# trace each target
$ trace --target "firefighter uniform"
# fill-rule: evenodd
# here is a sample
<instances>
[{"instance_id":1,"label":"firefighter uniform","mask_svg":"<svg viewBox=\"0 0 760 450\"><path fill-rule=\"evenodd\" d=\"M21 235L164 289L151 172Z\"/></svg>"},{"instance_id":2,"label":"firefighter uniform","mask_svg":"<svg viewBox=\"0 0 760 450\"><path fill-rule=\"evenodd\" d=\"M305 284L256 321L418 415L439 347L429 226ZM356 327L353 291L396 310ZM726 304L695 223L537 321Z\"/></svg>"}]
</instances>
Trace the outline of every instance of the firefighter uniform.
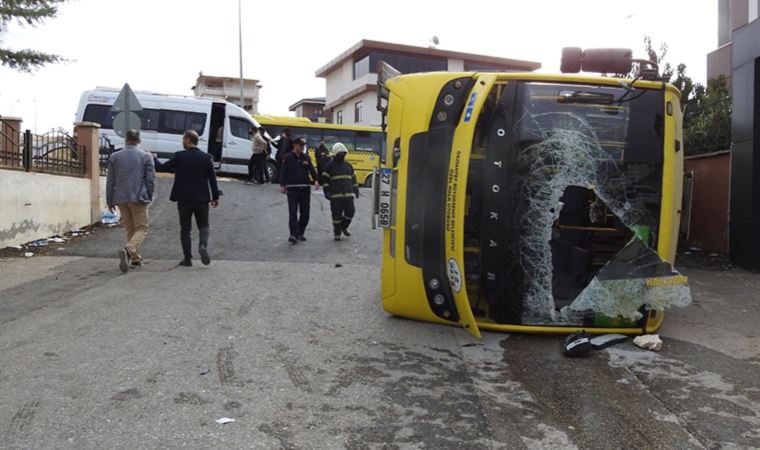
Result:
<instances>
[{"instance_id":1,"label":"firefighter uniform","mask_svg":"<svg viewBox=\"0 0 760 450\"><path fill-rule=\"evenodd\" d=\"M335 240L341 240L341 235L350 236L348 228L355 213L354 196L359 197L359 190L353 166L345 160L347 149L342 143L336 143L333 147L334 158L325 168L322 176L325 195L330 199L334 236Z\"/></svg>"}]
</instances>

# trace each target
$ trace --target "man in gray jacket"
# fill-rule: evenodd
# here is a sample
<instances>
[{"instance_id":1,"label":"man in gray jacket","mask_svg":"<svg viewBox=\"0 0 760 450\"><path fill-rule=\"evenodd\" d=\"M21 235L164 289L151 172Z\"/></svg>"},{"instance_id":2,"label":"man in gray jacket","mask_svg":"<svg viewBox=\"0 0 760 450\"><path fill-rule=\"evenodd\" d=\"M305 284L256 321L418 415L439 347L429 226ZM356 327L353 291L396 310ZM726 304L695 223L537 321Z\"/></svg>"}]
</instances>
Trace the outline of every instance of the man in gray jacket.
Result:
<instances>
[{"instance_id":1,"label":"man in gray jacket","mask_svg":"<svg viewBox=\"0 0 760 450\"><path fill-rule=\"evenodd\" d=\"M134 268L138 268L143 265L140 247L147 234L149 226L148 206L152 202L155 184L155 168L152 156L138 146L141 141L139 130L129 129L126 134L124 148L112 154L109 159L107 179L107 206L112 213L117 206L127 233L127 244L119 251L120 267L121 272L128 272L130 264Z\"/></svg>"}]
</instances>

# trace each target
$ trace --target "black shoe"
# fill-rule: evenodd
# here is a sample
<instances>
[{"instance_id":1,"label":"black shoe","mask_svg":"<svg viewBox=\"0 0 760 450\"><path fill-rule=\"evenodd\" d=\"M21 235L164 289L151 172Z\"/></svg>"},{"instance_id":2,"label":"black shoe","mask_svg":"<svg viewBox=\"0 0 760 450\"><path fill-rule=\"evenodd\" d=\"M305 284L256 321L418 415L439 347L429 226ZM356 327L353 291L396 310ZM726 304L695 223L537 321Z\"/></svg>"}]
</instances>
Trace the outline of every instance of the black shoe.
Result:
<instances>
[{"instance_id":1,"label":"black shoe","mask_svg":"<svg viewBox=\"0 0 760 450\"><path fill-rule=\"evenodd\" d=\"M190 259L184 258L184 259L180 261L178 265L181 266L186 267L190 267L192 266L192 262Z\"/></svg>"},{"instance_id":2,"label":"black shoe","mask_svg":"<svg viewBox=\"0 0 760 450\"><path fill-rule=\"evenodd\" d=\"M350 237L351 235L351 233L347 230L349 229L343 229L342 232L346 237Z\"/></svg>"},{"instance_id":3,"label":"black shoe","mask_svg":"<svg viewBox=\"0 0 760 450\"><path fill-rule=\"evenodd\" d=\"M124 273L128 272L129 268L129 256L128 252L126 248L122 248L119 252L119 261L120 259L119 266L120 270Z\"/></svg>"},{"instance_id":4,"label":"black shoe","mask_svg":"<svg viewBox=\"0 0 760 450\"><path fill-rule=\"evenodd\" d=\"M132 269L138 269L143 267L144 266L144 262L141 260L136 260L131 262L130 267Z\"/></svg>"},{"instance_id":5,"label":"black shoe","mask_svg":"<svg viewBox=\"0 0 760 450\"><path fill-rule=\"evenodd\" d=\"M199 249L199 253L201 257L201 261L203 265L209 265L211 261L211 260L206 247L204 246L200 246Z\"/></svg>"},{"instance_id":6,"label":"black shoe","mask_svg":"<svg viewBox=\"0 0 760 450\"><path fill-rule=\"evenodd\" d=\"M340 234L336 234L335 236L334 234L334 239L335 241L339 241L341 240L341 236Z\"/></svg>"},{"instance_id":7,"label":"black shoe","mask_svg":"<svg viewBox=\"0 0 760 450\"><path fill-rule=\"evenodd\" d=\"M297 238L295 236L291 235L288 239L288 243L289 242L292 244L296 244L297 242Z\"/></svg>"},{"instance_id":8,"label":"black shoe","mask_svg":"<svg viewBox=\"0 0 760 450\"><path fill-rule=\"evenodd\" d=\"M307 240L305 236L302 234L298 236L295 238L299 241L303 242Z\"/></svg>"}]
</instances>

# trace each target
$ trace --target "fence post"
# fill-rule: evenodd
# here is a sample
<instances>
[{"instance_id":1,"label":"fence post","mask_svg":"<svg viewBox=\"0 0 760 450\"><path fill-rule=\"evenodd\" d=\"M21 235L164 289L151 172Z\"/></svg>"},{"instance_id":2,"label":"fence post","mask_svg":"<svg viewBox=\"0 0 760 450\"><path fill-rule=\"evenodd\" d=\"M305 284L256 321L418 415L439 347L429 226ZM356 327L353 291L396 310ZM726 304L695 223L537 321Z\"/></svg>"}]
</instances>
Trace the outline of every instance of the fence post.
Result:
<instances>
[{"instance_id":1,"label":"fence post","mask_svg":"<svg viewBox=\"0 0 760 450\"><path fill-rule=\"evenodd\" d=\"M90 122L80 122L74 124L76 132L75 133L80 151L84 160L85 168L85 177L90 178L90 198L91 224L101 222L100 187L99 141L99 124Z\"/></svg>"},{"instance_id":2,"label":"fence post","mask_svg":"<svg viewBox=\"0 0 760 450\"><path fill-rule=\"evenodd\" d=\"M31 172L33 160L32 155L32 134L30 130L25 130L24 135L23 145L22 152L22 160L24 168L26 172Z\"/></svg>"}]
</instances>

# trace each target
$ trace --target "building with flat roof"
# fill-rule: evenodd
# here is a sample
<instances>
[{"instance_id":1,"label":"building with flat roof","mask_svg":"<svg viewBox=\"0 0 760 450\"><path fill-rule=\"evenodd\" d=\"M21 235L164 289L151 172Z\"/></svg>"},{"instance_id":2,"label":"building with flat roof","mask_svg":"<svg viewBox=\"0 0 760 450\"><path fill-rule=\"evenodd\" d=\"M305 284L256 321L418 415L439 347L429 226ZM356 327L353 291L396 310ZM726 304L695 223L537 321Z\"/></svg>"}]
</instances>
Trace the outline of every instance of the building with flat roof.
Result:
<instances>
[{"instance_id":1,"label":"building with flat roof","mask_svg":"<svg viewBox=\"0 0 760 450\"><path fill-rule=\"evenodd\" d=\"M240 79L235 77L225 77L205 75L200 71L195 85L191 88L195 96L202 97L224 99L241 107L240 96ZM243 79L243 94L244 100L243 109L254 114L258 113L259 90L263 87L259 84L259 80L251 79Z\"/></svg>"},{"instance_id":2,"label":"building with flat roof","mask_svg":"<svg viewBox=\"0 0 760 450\"><path fill-rule=\"evenodd\" d=\"M707 55L707 79L713 79L721 75L726 75L729 87L732 80L732 44L735 31L757 19L760 8L760 0L718 0L718 48Z\"/></svg>"},{"instance_id":3,"label":"building with flat roof","mask_svg":"<svg viewBox=\"0 0 760 450\"><path fill-rule=\"evenodd\" d=\"M384 61L403 73L442 71L497 71L501 72L522 71L532 71L540 68L541 64L537 62L482 55L368 40L362 40L316 71L316 76L326 80L326 101L324 111L325 116L332 118L332 123L380 126L381 116L376 107L377 78L376 69L379 61Z\"/></svg>"},{"instance_id":4,"label":"building with flat roof","mask_svg":"<svg viewBox=\"0 0 760 450\"><path fill-rule=\"evenodd\" d=\"M293 104L289 108L289 110L295 113L296 117L304 117L316 122L329 122L329 117L325 118L324 109L326 100L325 97L317 97L315 98L304 98Z\"/></svg>"}]
</instances>

